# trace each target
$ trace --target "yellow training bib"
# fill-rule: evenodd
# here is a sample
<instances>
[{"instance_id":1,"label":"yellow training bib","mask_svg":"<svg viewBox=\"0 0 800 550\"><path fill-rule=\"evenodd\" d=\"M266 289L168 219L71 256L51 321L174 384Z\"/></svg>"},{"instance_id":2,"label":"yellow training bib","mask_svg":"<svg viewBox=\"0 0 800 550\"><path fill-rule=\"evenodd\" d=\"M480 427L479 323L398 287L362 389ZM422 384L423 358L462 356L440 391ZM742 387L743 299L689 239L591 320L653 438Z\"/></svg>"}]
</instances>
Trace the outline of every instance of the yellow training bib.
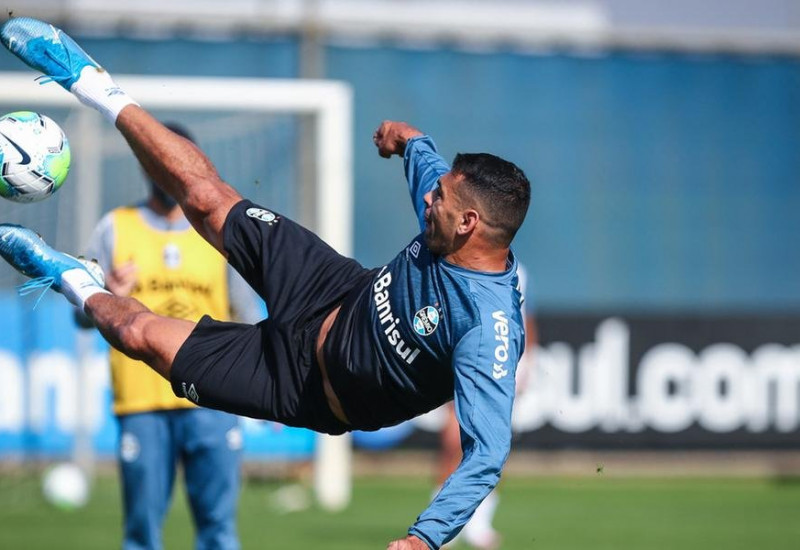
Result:
<instances>
[{"instance_id":1,"label":"yellow training bib","mask_svg":"<svg viewBox=\"0 0 800 550\"><path fill-rule=\"evenodd\" d=\"M120 266L130 261L137 266L137 281L131 295L157 314L196 322L205 313L219 320L227 320L229 313L228 293L225 258L191 228L177 231L164 231L155 229L148 225L137 207L123 207L113 211L113 244L112 267ZM112 348L110 358L115 415L148 411L194 407L190 401L175 396L169 383L146 365Z\"/></svg>"}]
</instances>

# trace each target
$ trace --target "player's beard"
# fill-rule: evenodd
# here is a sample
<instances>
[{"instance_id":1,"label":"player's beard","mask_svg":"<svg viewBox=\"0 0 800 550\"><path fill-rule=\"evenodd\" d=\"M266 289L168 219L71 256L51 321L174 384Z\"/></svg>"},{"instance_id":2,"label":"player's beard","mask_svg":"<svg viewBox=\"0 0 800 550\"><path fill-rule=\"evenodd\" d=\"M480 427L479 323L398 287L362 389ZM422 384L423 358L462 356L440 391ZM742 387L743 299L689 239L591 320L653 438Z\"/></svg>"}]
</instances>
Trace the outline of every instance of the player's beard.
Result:
<instances>
[{"instance_id":1,"label":"player's beard","mask_svg":"<svg viewBox=\"0 0 800 550\"><path fill-rule=\"evenodd\" d=\"M437 232L434 225L432 225L430 221L427 221L424 233L424 237L426 245L430 252L436 255L443 256L450 252L450 248L448 245L447 239L442 235Z\"/></svg>"}]
</instances>

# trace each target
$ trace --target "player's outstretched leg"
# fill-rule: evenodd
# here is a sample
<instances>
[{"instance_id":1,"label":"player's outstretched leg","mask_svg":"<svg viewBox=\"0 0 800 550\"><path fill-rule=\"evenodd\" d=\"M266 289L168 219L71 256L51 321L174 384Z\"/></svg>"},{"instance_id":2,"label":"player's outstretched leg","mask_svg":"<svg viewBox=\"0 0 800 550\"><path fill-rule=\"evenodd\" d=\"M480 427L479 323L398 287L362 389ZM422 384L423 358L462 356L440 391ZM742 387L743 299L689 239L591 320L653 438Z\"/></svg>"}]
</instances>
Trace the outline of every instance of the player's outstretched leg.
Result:
<instances>
[{"instance_id":1,"label":"player's outstretched leg","mask_svg":"<svg viewBox=\"0 0 800 550\"><path fill-rule=\"evenodd\" d=\"M171 364L178 350L196 325L188 321L157 316L135 299L113 296L103 288L104 280L101 268L92 262L78 259L50 247L32 230L15 224L0 224L0 255L16 270L29 277L36 286L52 288L61 293L73 304L86 312L109 343L132 358L143 360L168 380Z\"/></svg>"},{"instance_id":2,"label":"player's outstretched leg","mask_svg":"<svg viewBox=\"0 0 800 550\"><path fill-rule=\"evenodd\" d=\"M57 251L46 244L34 231L18 225L10 224L0 224L0 255L19 272L34 279L30 282L39 287L50 287L66 296L70 302L81 308L89 297L97 293L109 293L103 288L104 280L102 270L98 265L75 258L67 254Z\"/></svg>"},{"instance_id":3,"label":"player's outstretched leg","mask_svg":"<svg viewBox=\"0 0 800 550\"><path fill-rule=\"evenodd\" d=\"M121 111L116 121L116 125L152 181L171 196L177 200L186 216L200 235L225 256L222 232L228 214L235 204L241 201L241 195L220 178L210 159L192 142L172 132L139 106L133 105Z\"/></svg>"},{"instance_id":4,"label":"player's outstretched leg","mask_svg":"<svg viewBox=\"0 0 800 550\"><path fill-rule=\"evenodd\" d=\"M121 131L150 177L166 192L177 200L195 229L223 254L221 229L229 211L242 198L235 190L220 179L210 160L192 143L167 129L145 111L116 84L108 73L64 32L50 24L31 18L19 17L10 19L0 27L0 41L26 64L44 74L48 81L54 81L72 93L83 103L99 111Z\"/></svg>"}]
</instances>

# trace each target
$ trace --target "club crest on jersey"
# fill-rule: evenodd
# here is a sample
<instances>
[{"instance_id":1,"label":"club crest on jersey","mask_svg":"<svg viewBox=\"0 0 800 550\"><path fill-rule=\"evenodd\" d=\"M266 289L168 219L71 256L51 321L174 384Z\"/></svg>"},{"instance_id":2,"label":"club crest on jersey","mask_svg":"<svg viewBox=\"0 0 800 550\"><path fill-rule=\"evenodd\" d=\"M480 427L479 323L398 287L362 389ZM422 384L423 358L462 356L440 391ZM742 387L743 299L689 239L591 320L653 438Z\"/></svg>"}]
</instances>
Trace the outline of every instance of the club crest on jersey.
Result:
<instances>
[{"instance_id":1,"label":"club crest on jersey","mask_svg":"<svg viewBox=\"0 0 800 550\"><path fill-rule=\"evenodd\" d=\"M440 318L437 309L432 306L426 306L415 313L413 323L414 328L417 333L422 336L428 336L436 330Z\"/></svg>"},{"instance_id":2,"label":"club crest on jersey","mask_svg":"<svg viewBox=\"0 0 800 550\"><path fill-rule=\"evenodd\" d=\"M248 216L266 223L269 225L272 225L278 221L278 216L272 212L265 209L259 208L248 208L246 211L246 215Z\"/></svg>"}]
</instances>

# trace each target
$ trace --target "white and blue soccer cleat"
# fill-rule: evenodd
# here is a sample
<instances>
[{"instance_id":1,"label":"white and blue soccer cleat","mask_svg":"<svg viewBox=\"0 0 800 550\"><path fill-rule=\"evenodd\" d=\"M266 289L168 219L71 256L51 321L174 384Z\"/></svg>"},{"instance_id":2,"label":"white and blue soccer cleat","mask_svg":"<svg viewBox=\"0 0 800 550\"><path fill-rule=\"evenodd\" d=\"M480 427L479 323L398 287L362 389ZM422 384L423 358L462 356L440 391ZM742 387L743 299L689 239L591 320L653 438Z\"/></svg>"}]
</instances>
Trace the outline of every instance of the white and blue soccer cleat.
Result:
<instances>
[{"instance_id":1,"label":"white and blue soccer cleat","mask_svg":"<svg viewBox=\"0 0 800 550\"><path fill-rule=\"evenodd\" d=\"M0 40L4 46L29 66L43 73L46 77L43 82L55 81L68 91L80 77L83 69L89 66L101 71L100 65L95 61L63 31L48 23L28 17L14 17L5 22L0 28Z\"/></svg>"},{"instance_id":2,"label":"white and blue soccer cleat","mask_svg":"<svg viewBox=\"0 0 800 550\"><path fill-rule=\"evenodd\" d=\"M103 271L97 263L77 258L58 251L47 245L41 237L30 229L14 224L0 224L0 255L16 270L33 279L20 287L19 292L24 295L41 289L42 293L49 287L64 294L64 273L73 272L71 279L81 285L103 288L105 283Z\"/></svg>"}]
</instances>

